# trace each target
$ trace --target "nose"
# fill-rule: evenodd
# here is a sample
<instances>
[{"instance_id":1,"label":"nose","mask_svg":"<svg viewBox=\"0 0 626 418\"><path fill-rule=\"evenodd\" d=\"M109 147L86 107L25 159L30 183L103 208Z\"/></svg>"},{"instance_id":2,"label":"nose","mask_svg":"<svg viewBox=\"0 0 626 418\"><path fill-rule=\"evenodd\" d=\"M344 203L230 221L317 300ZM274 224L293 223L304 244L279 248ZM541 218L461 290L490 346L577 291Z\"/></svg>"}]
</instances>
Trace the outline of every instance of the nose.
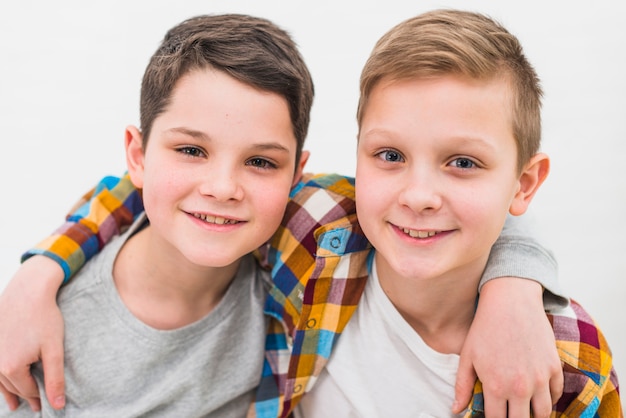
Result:
<instances>
[{"instance_id":1,"label":"nose","mask_svg":"<svg viewBox=\"0 0 626 418\"><path fill-rule=\"evenodd\" d=\"M234 165L227 162L214 162L209 164L202 176L199 189L201 194L223 202L240 200L243 198L244 192L241 181L240 174Z\"/></svg>"},{"instance_id":2,"label":"nose","mask_svg":"<svg viewBox=\"0 0 626 418\"><path fill-rule=\"evenodd\" d=\"M399 203L416 213L425 213L434 212L441 208L442 203L441 186L441 181L438 177L436 170L429 169L428 167L414 167L409 172L401 184L401 190L399 194Z\"/></svg>"}]
</instances>

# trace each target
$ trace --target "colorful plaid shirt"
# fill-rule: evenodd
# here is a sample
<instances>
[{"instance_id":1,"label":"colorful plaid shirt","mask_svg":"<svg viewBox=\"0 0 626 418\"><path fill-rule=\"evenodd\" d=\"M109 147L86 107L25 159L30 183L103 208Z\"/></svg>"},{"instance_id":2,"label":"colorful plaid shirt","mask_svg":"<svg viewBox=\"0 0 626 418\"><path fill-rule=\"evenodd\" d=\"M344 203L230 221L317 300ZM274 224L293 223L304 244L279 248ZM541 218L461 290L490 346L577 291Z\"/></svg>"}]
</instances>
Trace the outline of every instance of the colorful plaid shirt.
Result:
<instances>
[{"instance_id":1,"label":"colorful plaid shirt","mask_svg":"<svg viewBox=\"0 0 626 418\"><path fill-rule=\"evenodd\" d=\"M261 264L271 269L274 282L266 303L265 312L271 319L266 341L264 368L255 403L251 406L249 416L266 417L288 417L301 398L315 384L316 378L328 360L334 344L354 312L364 288L367 277L367 258L372 249L364 235L356 218L353 179L338 175L308 175L294 189L281 226L270 242L258 251L258 257ZM552 417L622 417L617 377L612 366L611 353L602 334L593 321L578 304L572 302L569 308L548 315L555 333L559 354L564 365L565 386L563 395L555 407ZM143 209L140 194L125 176L120 179L108 176L91 192L85 195L65 224L53 235L24 255L45 254L61 263L68 279L114 235L120 233ZM477 382L466 417L484 417L481 383Z\"/></svg>"}]
</instances>

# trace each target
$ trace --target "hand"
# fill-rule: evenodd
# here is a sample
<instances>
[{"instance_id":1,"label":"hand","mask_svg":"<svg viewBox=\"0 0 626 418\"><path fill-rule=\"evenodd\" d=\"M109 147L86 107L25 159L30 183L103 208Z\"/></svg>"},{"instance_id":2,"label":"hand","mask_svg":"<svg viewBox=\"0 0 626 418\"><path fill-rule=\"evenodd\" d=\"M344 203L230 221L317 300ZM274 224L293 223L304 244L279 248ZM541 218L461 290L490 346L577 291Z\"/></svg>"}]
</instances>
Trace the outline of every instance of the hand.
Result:
<instances>
[{"instance_id":1,"label":"hand","mask_svg":"<svg viewBox=\"0 0 626 418\"><path fill-rule=\"evenodd\" d=\"M535 418L549 417L553 404L557 402L563 391L563 372L552 329L543 308L541 285L531 280L515 278L499 278L487 282L482 289L475 317L462 349L455 391L457 397L452 411L459 414L469 403L476 377L482 381L485 406L486 417L529 418L531 409Z\"/></svg>"},{"instance_id":2,"label":"hand","mask_svg":"<svg viewBox=\"0 0 626 418\"><path fill-rule=\"evenodd\" d=\"M64 277L63 272L59 265L50 258L43 256L33 256L22 264L0 296L0 389L11 410L18 406L18 396L25 399L35 411L40 410L41 406L37 385L30 371L31 364L41 360L43 365L46 394L53 408L59 409L64 406L63 342L64 328L62 315L56 303L56 295Z\"/></svg>"},{"instance_id":3,"label":"hand","mask_svg":"<svg viewBox=\"0 0 626 418\"><path fill-rule=\"evenodd\" d=\"M0 383L0 391L5 399L6 402L10 410L13 411L17 409L19 405L19 398L14 394L10 392L5 388L3 384ZM30 404L34 411L36 411L40 409L36 409L36 405L31 404Z\"/></svg>"}]
</instances>

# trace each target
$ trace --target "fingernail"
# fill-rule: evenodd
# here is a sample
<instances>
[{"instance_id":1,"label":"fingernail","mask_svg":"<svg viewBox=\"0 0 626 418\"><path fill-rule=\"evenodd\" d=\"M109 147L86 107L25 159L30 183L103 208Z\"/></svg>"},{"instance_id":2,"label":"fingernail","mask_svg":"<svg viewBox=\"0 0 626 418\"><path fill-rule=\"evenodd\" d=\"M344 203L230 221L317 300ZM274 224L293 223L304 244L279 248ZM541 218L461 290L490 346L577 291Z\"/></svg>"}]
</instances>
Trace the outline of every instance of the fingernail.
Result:
<instances>
[{"instance_id":1,"label":"fingernail","mask_svg":"<svg viewBox=\"0 0 626 418\"><path fill-rule=\"evenodd\" d=\"M57 396L54 401L56 409L57 408L63 408L65 405L65 397L63 396Z\"/></svg>"}]
</instances>

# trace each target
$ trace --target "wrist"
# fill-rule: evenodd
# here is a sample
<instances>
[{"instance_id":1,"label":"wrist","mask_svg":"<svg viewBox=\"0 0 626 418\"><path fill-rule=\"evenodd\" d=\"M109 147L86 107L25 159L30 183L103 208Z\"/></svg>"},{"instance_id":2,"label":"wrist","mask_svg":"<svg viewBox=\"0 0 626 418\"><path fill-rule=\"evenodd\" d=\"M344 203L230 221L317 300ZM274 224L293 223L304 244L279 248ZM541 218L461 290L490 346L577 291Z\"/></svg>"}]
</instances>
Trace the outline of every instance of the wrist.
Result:
<instances>
[{"instance_id":1,"label":"wrist","mask_svg":"<svg viewBox=\"0 0 626 418\"><path fill-rule=\"evenodd\" d=\"M61 266L54 260L44 255L34 255L23 262L18 275L14 276L16 280L21 282L25 286L34 293L38 293L44 296L56 298L56 295L65 278L65 273Z\"/></svg>"},{"instance_id":2,"label":"wrist","mask_svg":"<svg viewBox=\"0 0 626 418\"><path fill-rule=\"evenodd\" d=\"M509 302L514 301L537 304L543 306L543 286L538 282L534 280L516 277L499 277L490 280L483 285L480 292L481 299L497 299L503 302Z\"/></svg>"}]
</instances>

